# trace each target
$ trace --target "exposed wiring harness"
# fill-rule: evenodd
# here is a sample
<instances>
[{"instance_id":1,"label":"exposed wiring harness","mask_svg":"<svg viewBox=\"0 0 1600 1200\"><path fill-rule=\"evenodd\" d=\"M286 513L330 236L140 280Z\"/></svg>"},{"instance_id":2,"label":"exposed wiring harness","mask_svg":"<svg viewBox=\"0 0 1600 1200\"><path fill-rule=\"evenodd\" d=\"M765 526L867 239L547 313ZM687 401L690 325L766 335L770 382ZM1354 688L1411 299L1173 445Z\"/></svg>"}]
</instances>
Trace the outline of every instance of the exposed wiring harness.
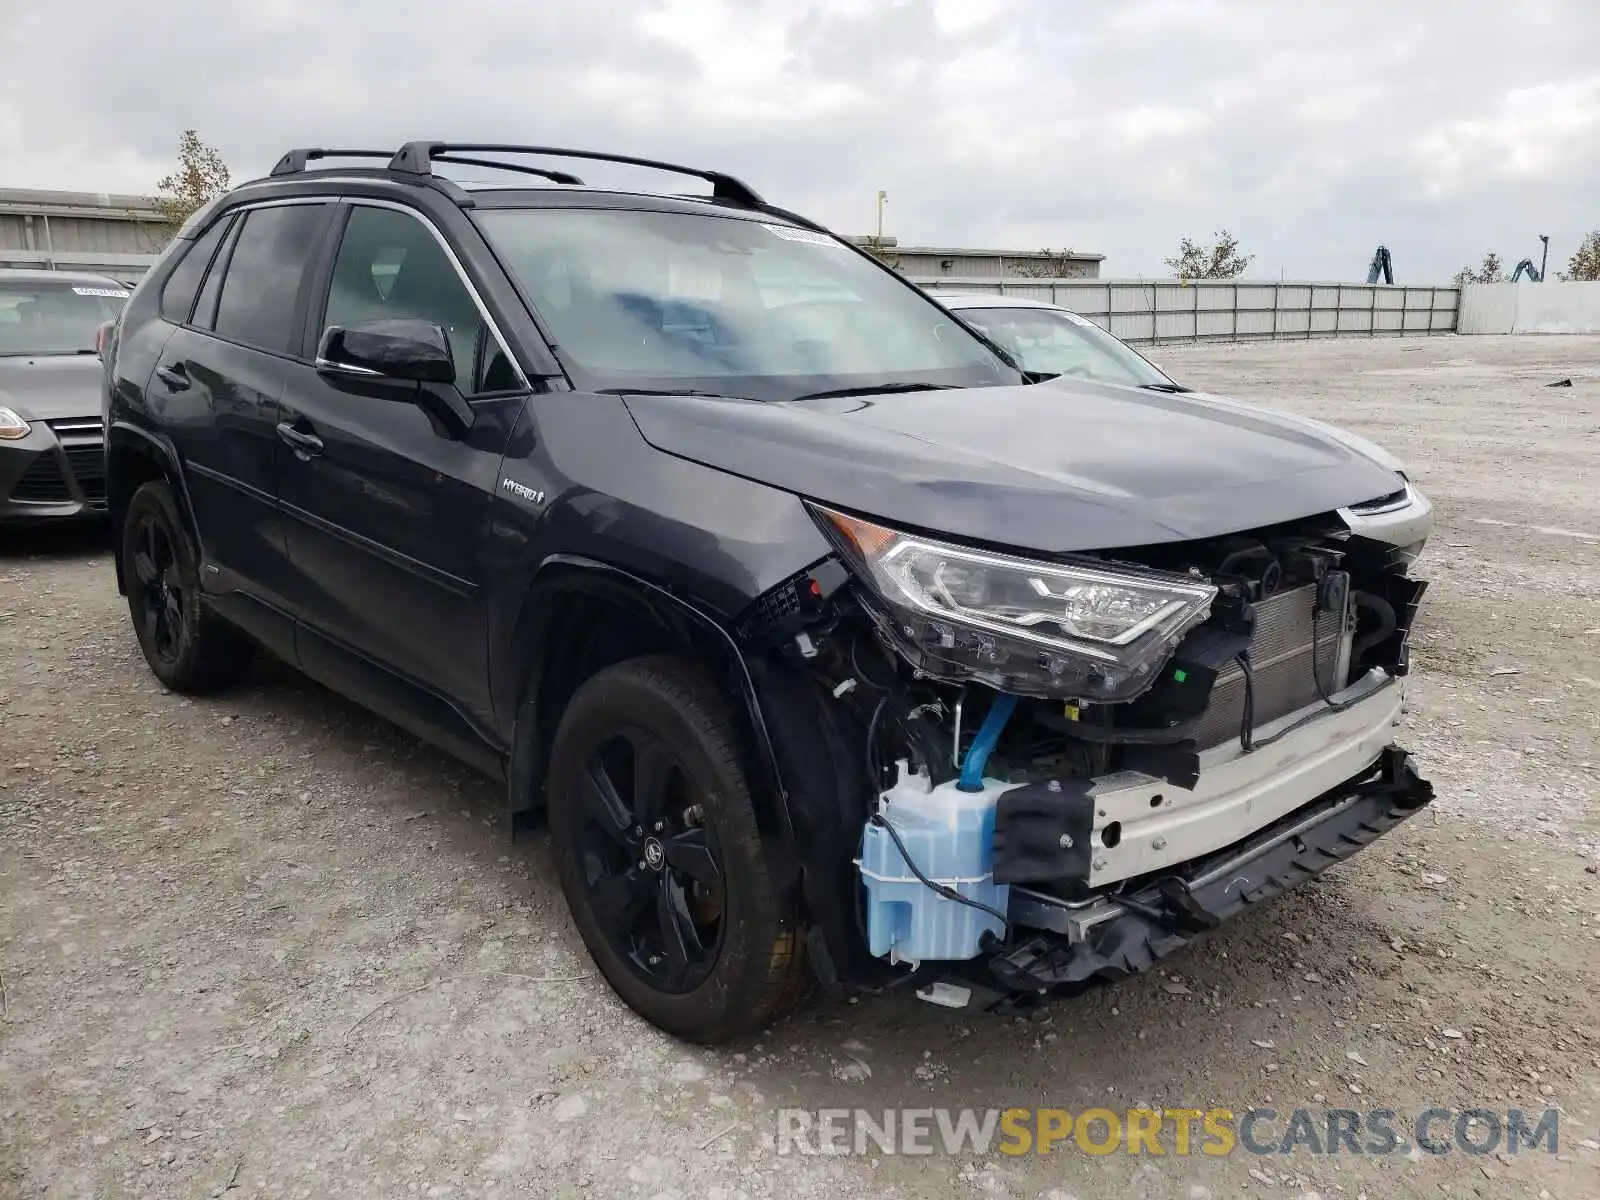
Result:
<instances>
[{"instance_id":1,"label":"exposed wiring harness","mask_svg":"<svg viewBox=\"0 0 1600 1200\"><path fill-rule=\"evenodd\" d=\"M884 710L888 705L889 697L886 692L877 702L873 709L866 728L864 742L868 778L875 792L882 789L882 766L877 759L876 750L876 739L877 729Z\"/></svg>"},{"instance_id":2,"label":"exposed wiring harness","mask_svg":"<svg viewBox=\"0 0 1600 1200\"><path fill-rule=\"evenodd\" d=\"M1254 671L1248 648L1240 651L1236 658L1244 680L1244 697L1242 709L1240 735L1241 748L1244 753L1251 753L1256 747L1253 734L1254 724Z\"/></svg>"},{"instance_id":3,"label":"exposed wiring harness","mask_svg":"<svg viewBox=\"0 0 1600 1200\"><path fill-rule=\"evenodd\" d=\"M858 637L852 636L849 642L849 664L854 675L866 685L880 691L890 691L895 683L892 674L889 683L881 683L871 678L861 667L858 660Z\"/></svg>"}]
</instances>

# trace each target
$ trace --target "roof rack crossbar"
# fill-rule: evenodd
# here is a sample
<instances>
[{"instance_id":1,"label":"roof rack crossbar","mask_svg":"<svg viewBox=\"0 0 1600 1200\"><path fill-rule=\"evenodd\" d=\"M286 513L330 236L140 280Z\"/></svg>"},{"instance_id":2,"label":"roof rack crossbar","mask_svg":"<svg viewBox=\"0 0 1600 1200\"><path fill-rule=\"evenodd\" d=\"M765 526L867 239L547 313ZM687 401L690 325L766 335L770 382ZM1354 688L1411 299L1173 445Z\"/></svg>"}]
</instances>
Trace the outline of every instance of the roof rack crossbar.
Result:
<instances>
[{"instance_id":1,"label":"roof rack crossbar","mask_svg":"<svg viewBox=\"0 0 1600 1200\"><path fill-rule=\"evenodd\" d=\"M566 172L540 168L519 164L506 163L452 154L434 154L431 161L484 167L537 176L559 184L583 186L583 180L577 176Z\"/></svg>"},{"instance_id":2,"label":"roof rack crossbar","mask_svg":"<svg viewBox=\"0 0 1600 1200\"><path fill-rule=\"evenodd\" d=\"M298 148L291 150L281 157L269 173L270 178L305 171L309 161L330 157L350 158L390 159L393 152L382 150L343 149L329 148Z\"/></svg>"},{"instance_id":3,"label":"roof rack crossbar","mask_svg":"<svg viewBox=\"0 0 1600 1200\"><path fill-rule=\"evenodd\" d=\"M656 160L591 151L542 146L502 144L465 144L423 141L414 141L406 144L390 159L389 170L418 175L432 174L431 163L436 160L450 161L448 157L459 153L517 153L569 158L629 165L700 178L712 184L714 198L753 208L763 208L765 204L760 195L740 180L730 175Z\"/></svg>"}]
</instances>

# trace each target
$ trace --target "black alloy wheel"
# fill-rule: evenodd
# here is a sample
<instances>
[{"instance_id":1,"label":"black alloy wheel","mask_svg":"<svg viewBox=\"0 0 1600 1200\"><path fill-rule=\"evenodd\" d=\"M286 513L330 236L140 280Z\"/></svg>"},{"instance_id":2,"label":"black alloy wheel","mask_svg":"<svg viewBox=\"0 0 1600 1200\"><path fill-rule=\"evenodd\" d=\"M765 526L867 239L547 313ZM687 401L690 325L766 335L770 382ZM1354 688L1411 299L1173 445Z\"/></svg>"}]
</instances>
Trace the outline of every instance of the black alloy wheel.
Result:
<instances>
[{"instance_id":1,"label":"black alloy wheel","mask_svg":"<svg viewBox=\"0 0 1600 1200\"><path fill-rule=\"evenodd\" d=\"M615 951L652 985L667 992L687 992L702 983L715 962L722 938L723 880L713 834L704 825L704 808L682 763L662 740L645 729L630 725L596 748L586 764L579 793L584 806L580 872L597 916Z\"/></svg>"},{"instance_id":2,"label":"black alloy wheel","mask_svg":"<svg viewBox=\"0 0 1600 1200\"><path fill-rule=\"evenodd\" d=\"M206 608L199 584L199 556L166 480L154 480L141 485L130 498L123 518L120 550L123 584L135 633L148 665L163 684L177 692L200 693L234 682L248 671L254 652L253 643Z\"/></svg>"},{"instance_id":3,"label":"black alloy wheel","mask_svg":"<svg viewBox=\"0 0 1600 1200\"><path fill-rule=\"evenodd\" d=\"M185 595L186 589L180 573L171 534L158 511L147 509L139 514L129 536L134 549L131 556L128 586L130 607L143 644L164 663L176 663L180 653L184 631L184 611L194 601Z\"/></svg>"},{"instance_id":4,"label":"black alloy wheel","mask_svg":"<svg viewBox=\"0 0 1600 1200\"><path fill-rule=\"evenodd\" d=\"M703 1044L729 1041L757 1030L803 1000L811 980L795 886L780 891L771 881L771 851L756 819L754 798L744 776L742 739L721 692L698 662L664 654L607 666L583 684L567 704L552 746L547 782L551 844L563 890L581 936L603 975L624 1001L659 1028Z\"/></svg>"}]
</instances>

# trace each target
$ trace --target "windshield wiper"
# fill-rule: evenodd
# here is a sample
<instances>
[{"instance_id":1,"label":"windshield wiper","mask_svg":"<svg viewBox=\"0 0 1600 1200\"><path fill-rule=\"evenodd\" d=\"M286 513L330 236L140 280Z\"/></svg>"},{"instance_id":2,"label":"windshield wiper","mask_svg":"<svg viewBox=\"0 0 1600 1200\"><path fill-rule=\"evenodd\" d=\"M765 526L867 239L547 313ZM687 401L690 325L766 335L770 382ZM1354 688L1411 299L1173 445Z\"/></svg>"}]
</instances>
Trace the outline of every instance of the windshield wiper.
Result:
<instances>
[{"instance_id":1,"label":"windshield wiper","mask_svg":"<svg viewBox=\"0 0 1600 1200\"><path fill-rule=\"evenodd\" d=\"M955 385L918 381L902 381L825 390L806 394L793 398L798 401L817 399L931 390L949 390Z\"/></svg>"},{"instance_id":2,"label":"windshield wiper","mask_svg":"<svg viewBox=\"0 0 1600 1200\"><path fill-rule=\"evenodd\" d=\"M0 357L57 357L87 355L93 355L97 353L93 348L88 349L64 350L34 350L0 351Z\"/></svg>"},{"instance_id":3,"label":"windshield wiper","mask_svg":"<svg viewBox=\"0 0 1600 1200\"><path fill-rule=\"evenodd\" d=\"M644 396L649 395L680 396L750 400L750 397L733 395L704 390L684 388L639 388L617 387L600 389L596 394L605 394L621 396Z\"/></svg>"},{"instance_id":4,"label":"windshield wiper","mask_svg":"<svg viewBox=\"0 0 1600 1200\"><path fill-rule=\"evenodd\" d=\"M1169 382L1162 383L1147 383L1138 385L1141 389L1173 394L1189 393L1194 390L1180 384Z\"/></svg>"}]
</instances>

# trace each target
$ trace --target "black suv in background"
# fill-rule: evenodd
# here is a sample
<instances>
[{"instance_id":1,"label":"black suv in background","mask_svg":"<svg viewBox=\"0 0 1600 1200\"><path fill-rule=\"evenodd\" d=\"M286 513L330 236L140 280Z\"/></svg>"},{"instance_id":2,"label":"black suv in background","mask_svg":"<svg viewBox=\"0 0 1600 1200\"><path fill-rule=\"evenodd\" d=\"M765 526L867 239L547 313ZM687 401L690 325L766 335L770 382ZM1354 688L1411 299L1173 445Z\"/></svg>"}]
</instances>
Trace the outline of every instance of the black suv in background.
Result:
<instances>
[{"instance_id":1,"label":"black suv in background","mask_svg":"<svg viewBox=\"0 0 1600 1200\"><path fill-rule=\"evenodd\" d=\"M1418 810L1431 794L1390 738L1407 670L1407 635L1424 586L1408 573L1432 522L1429 504L1393 466L1280 416L1165 391L1024 373L1002 348L865 254L720 173L580 151L417 142L395 152L298 150L194 217L130 300L105 355L108 488L121 586L148 664L169 687L196 692L237 679L257 646L504 781L514 818L547 809L553 854L581 937L620 996L659 1027L698 1041L733 1038L771 1021L819 979L832 992L903 990L952 1008L1011 1008L1141 970L1235 912L1311 876ZM529 158L668 171L710 184L708 196L597 189ZM442 175L451 165L518 174L511 184L464 186ZM313 167L327 157L381 165Z\"/></svg>"}]
</instances>

